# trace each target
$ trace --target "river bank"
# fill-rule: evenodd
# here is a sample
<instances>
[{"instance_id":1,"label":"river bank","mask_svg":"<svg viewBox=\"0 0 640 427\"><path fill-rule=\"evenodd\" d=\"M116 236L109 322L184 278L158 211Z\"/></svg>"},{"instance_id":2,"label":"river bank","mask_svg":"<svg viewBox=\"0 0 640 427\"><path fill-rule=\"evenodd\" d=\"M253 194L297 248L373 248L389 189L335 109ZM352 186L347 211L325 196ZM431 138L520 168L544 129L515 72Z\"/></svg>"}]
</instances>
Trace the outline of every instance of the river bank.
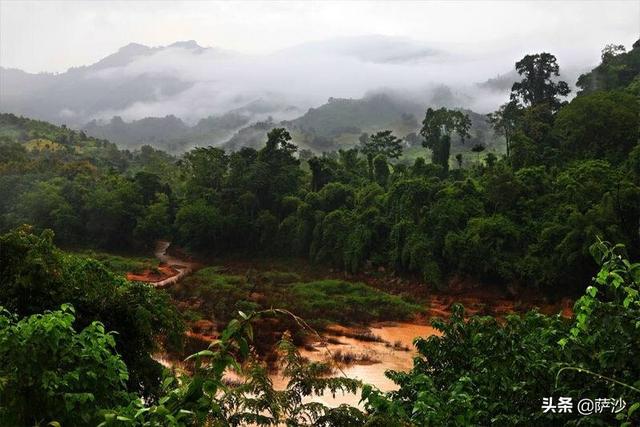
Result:
<instances>
[{"instance_id":1,"label":"river bank","mask_svg":"<svg viewBox=\"0 0 640 427\"><path fill-rule=\"evenodd\" d=\"M392 391L396 385L384 375L387 370L407 371L413 366L413 359L417 354L413 344L415 338L439 335L439 331L429 326L433 317L448 318L454 303L463 303L468 315L488 315L500 317L516 312L523 312L535 306L548 313L561 313L570 317L570 301L537 304L512 297L491 287L483 288L463 284L446 292L425 292L426 286L380 271L366 272L356 277L332 270L324 271L315 266L281 265L282 261L271 262L262 260L225 262L213 267L200 264L169 250L170 242L158 242L155 253L161 267L172 268L173 274L161 278L149 277L145 280L154 286L166 288L182 312L189 318L188 343L187 353L180 355L156 354L155 359L171 369L190 369L181 361L187 354L207 347L215 339L226 322L222 312L231 317L237 313L238 303L243 308L277 307L290 304L290 295L281 292L292 287L305 287L313 291L327 285L326 281L308 282L324 275L337 279L360 279L382 294L411 294L411 289L421 285L420 298L411 298L421 309L400 317L384 311L385 300L376 300L383 311L373 317L361 317L370 320L359 324L352 322L359 316L347 316L349 323L320 324L321 340L308 333L295 341L301 356L310 361L324 362L333 367L333 374L344 375L364 382L384 391ZM279 371L270 349L283 331L296 326L289 323L270 320L256 326L258 333L254 343L271 368L270 378L276 389L286 389L286 380ZM317 396L312 399L333 407L343 403L358 405L359 394L333 396L329 395ZM340 298L341 304L345 304L344 296L332 288L325 298ZM364 305L361 309L361 316L368 311L381 308ZM337 282L337 288L343 290L350 282ZM289 309L297 314L304 307L295 305ZM394 322L384 321L394 316L398 319ZM306 319L314 321L313 315L307 315ZM200 269L195 276L186 277ZM230 380L236 374L228 373ZM346 303L349 308L353 308L351 303Z\"/></svg>"}]
</instances>

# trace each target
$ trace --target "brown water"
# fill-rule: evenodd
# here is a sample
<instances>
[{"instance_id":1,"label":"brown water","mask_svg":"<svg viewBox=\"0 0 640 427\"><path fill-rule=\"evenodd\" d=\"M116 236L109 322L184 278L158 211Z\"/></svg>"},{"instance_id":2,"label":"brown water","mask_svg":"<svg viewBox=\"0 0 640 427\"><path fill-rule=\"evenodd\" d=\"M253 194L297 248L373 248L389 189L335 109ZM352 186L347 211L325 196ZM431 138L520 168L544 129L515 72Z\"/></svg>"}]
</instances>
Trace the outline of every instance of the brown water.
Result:
<instances>
[{"instance_id":1,"label":"brown water","mask_svg":"<svg viewBox=\"0 0 640 427\"><path fill-rule=\"evenodd\" d=\"M386 323L369 327L368 330L383 341L364 341L347 336L355 332L351 329L338 326L329 329L329 335L341 343L317 344L314 352L304 348L299 349L302 356L312 361L331 361L331 355L339 352L343 354L348 353L367 361L345 365L341 364L339 369L334 370L334 376L345 375L350 378L358 379L383 391L391 391L398 387L384 375L386 370L409 371L413 365L413 358L417 355L412 341L417 337L424 337L440 334L437 330L429 326L409 323ZM312 396L305 401L316 401L331 407L335 407L344 404L359 406L360 390L355 394L345 394L339 393L334 397L329 393L322 396ZM272 379L275 389L286 389L286 379L278 374L273 374Z\"/></svg>"},{"instance_id":2,"label":"brown water","mask_svg":"<svg viewBox=\"0 0 640 427\"><path fill-rule=\"evenodd\" d=\"M332 356L339 352L343 354L351 354L359 358L364 357L365 361L348 364L340 364L334 369L333 376L346 376L371 385L382 391L392 391L398 387L384 375L386 370L409 371L413 365L413 359L417 354L412 341L418 337L425 337L441 334L431 326L408 323L386 323L370 326L367 330L382 341L364 341L348 336L361 331L336 325L332 326L324 337L331 338L332 343L323 344L318 342L312 350L305 348L299 348L300 354L312 361L331 362ZM339 392L335 397L328 392L321 396L312 396L305 398L305 402L313 401L322 403L330 407L336 407L343 403L359 407L360 393L359 389L355 394ZM182 362L171 359L163 354L157 354L153 358L167 368L186 371ZM272 373L271 378L275 389L284 390L287 385L287 379L278 373ZM227 377L231 379L238 378L236 374L228 373Z\"/></svg>"},{"instance_id":3,"label":"brown water","mask_svg":"<svg viewBox=\"0 0 640 427\"><path fill-rule=\"evenodd\" d=\"M388 322L369 326L368 328L358 330L337 325L328 328L324 338L331 338L331 343L316 343L312 348L299 348L300 354L312 361L332 362L332 355L339 353L353 356L360 361L347 364L335 363L334 376L344 376L360 380L364 383L372 385L382 391L390 391L396 389L396 385L384 375L387 370L407 371L411 369L416 352L413 344L414 338L439 335L439 332L430 326L420 324ZM159 241L156 246L155 257L178 272L175 276L153 283L157 287L170 286L192 272L195 264L189 261L174 257L166 252L171 242ZM360 391L354 394L340 394L332 397L330 393L320 396L311 396L305 401L317 401L333 408L342 404L359 405ZM166 367L172 369L185 370L183 362L169 358L164 354L157 354L153 358ZM288 381L278 373L273 373L271 377L275 389L285 389ZM363 332L376 337L376 341L363 340L355 337Z\"/></svg>"},{"instance_id":4,"label":"brown water","mask_svg":"<svg viewBox=\"0 0 640 427\"><path fill-rule=\"evenodd\" d=\"M170 255L167 251L171 243L166 241L158 241L156 247L154 254L160 261L173 268L177 273L177 274L160 281L151 283L156 287L160 288L172 285L176 283L184 277L192 272L195 264L189 261L177 258Z\"/></svg>"}]
</instances>

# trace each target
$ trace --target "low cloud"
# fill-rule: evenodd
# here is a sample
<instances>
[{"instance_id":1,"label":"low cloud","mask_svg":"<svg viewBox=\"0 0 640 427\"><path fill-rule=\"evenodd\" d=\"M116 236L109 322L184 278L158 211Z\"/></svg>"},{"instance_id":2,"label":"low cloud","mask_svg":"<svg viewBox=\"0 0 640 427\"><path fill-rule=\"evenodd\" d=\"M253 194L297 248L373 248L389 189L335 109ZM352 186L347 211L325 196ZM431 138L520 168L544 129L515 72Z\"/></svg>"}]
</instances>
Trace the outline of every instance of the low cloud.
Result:
<instances>
[{"instance_id":1,"label":"low cloud","mask_svg":"<svg viewBox=\"0 0 640 427\"><path fill-rule=\"evenodd\" d=\"M460 107L476 109L482 112L490 111L506 99L507 94L480 88L475 84L508 70L507 65L490 57L474 57L436 50L425 44L403 38L372 36L309 43L267 55L243 55L216 49L196 49L185 47L170 47L137 58L125 65L98 70L87 75L86 78L108 81L128 81L153 77L155 79L175 79L188 84L188 89L166 96L159 87L152 100L137 101L119 109L104 109L91 118L107 119L117 114L127 120L172 114L191 122L209 115L219 115L259 99L272 103L274 119L289 119L294 110L286 108L293 106L303 110L320 105L330 97L359 98L371 91L385 88L403 93L423 104L439 103L433 96L439 87L446 85L461 103Z\"/></svg>"}]
</instances>

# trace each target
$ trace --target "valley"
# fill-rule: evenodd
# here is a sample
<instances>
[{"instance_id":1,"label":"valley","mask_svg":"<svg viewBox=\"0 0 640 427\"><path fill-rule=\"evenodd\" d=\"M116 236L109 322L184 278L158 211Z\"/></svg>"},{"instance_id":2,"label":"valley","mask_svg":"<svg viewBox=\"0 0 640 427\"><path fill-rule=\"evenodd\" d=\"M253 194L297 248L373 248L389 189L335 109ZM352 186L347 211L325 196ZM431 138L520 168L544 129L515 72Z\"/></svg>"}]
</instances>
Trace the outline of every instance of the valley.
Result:
<instances>
[{"instance_id":1,"label":"valley","mask_svg":"<svg viewBox=\"0 0 640 427\"><path fill-rule=\"evenodd\" d=\"M479 290L458 287L457 292L445 292L432 289L419 298L420 309L416 307L414 312L406 317L398 317L391 312L387 315L383 304L380 314L374 322L339 324L332 318L319 323L314 321L315 316L305 317L311 326L306 329L291 323L274 327L268 323L256 323L255 342L263 353L257 356L267 362L270 378L276 390L285 390L288 381L280 371L281 362L274 350L276 345L263 330L287 328L297 336L298 350L305 360L327 364L327 375L345 376L373 386L384 392L396 391L397 385L385 375L387 371L408 371L418 353L414 346L414 339L441 335L440 331L429 325L434 317L447 318L451 316L451 303L462 303L467 310L467 316L480 315L491 315L499 318L535 308L551 315L558 313L567 318L572 316L572 301L567 299L551 303L529 296L525 298L501 294L497 289L490 293L486 288ZM158 241L153 255L158 259L160 275L156 277L147 270L140 274L126 273L128 280L145 282L157 288L178 287L180 281L201 269L214 269L230 278L235 276L237 284L244 272L245 280L260 278L247 294L237 294L231 299L223 299L225 305L241 308L244 303L260 302L263 294L271 292L266 282L270 279L280 286L291 286L290 281L341 277L350 280L361 280L384 292L417 293L408 291L409 283L404 283L404 279L369 271L358 277L333 273L325 269L313 267L299 260L292 261L283 259L261 260L222 259L216 261L217 267L195 261L181 250L172 247L168 241ZM191 372L194 366L184 360L189 354L207 349L210 343L219 340L222 323L200 308L220 297L197 291L188 299L170 289L165 290L174 296L179 295L174 301L186 317L190 318L186 335L189 341L186 353L155 353L154 359L172 371ZM360 393L327 393L310 395L306 400L336 407L342 404L359 406ZM220 285L220 275L205 281L198 281L198 285L205 287ZM239 373L231 369L224 375L229 382L240 381ZM271 306L284 307L285 303L276 299ZM294 303L289 309L294 315L299 310ZM329 295L328 304L340 304ZM252 309L267 309L269 305L263 304ZM206 300L194 302L194 297ZM424 289L425 284L416 284Z\"/></svg>"},{"instance_id":2,"label":"valley","mask_svg":"<svg viewBox=\"0 0 640 427\"><path fill-rule=\"evenodd\" d=\"M357 17L335 12L350 3L224 3L223 14L205 13L222 6L214 2L146 3L78 2L27 4L0 0L2 58L13 58L12 66L56 63L55 72L30 72L0 64L0 426L199 427L227 426L360 427L640 425L640 41L630 18L638 5L503 2L497 7L471 2L401 2L389 9L382 3L357 2ZM200 25L203 38L232 22L234 37L206 40L213 46L262 42L287 28L319 19L339 24L299 27L286 46L245 52L172 39ZM73 38L78 44L104 33L105 39L82 52L54 46L65 31L50 31L30 54L28 33L76 25L80 15L86 20ZM122 26L152 19L155 37L138 39ZM434 26L429 11L446 7L458 12ZM472 31L471 10L493 27ZM241 35L236 32L251 15L258 20ZM5 34L24 37L6 50ZM422 11L401 21L392 11ZM529 23L518 16L535 17L536 27L522 37ZM534 35L549 35L550 53ZM333 32L334 38L313 39L319 30ZM576 403L597 403L587 415ZM122 34L100 31L101 26L123 28ZM6 21L5 9L24 18ZM420 31L436 31L435 36L419 38ZM366 35L355 24L377 29ZM588 25L577 19L593 12ZM203 14L184 14L187 7Z\"/></svg>"}]
</instances>

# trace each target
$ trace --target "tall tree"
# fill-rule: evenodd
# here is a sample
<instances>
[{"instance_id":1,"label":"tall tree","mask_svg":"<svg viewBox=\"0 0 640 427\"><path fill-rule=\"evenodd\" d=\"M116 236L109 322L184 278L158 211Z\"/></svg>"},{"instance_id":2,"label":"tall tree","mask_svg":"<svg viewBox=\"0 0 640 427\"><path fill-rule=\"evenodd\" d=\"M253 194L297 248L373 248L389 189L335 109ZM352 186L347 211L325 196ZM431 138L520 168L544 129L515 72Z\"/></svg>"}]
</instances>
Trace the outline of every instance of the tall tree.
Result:
<instances>
[{"instance_id":1,"label":"tall tree","mask_svg":"<svg viewBox=\"0 0 640 427\"><path fill-rule=\"evenodd\" d=\"M186 180L188 191L199 195L204 192L217 191L222 187L224 177L227 171L229 160L223 149L212 147L198 147L186 153L180 163L182 173Z\"/></svg>"},{"instance_id":2,"label":"tall tree","mask_svg":"<svg viewBox=\"0 0 640 427\"><path fill-rule=\"evenodd\" d=\"M517 130L519 121L521 114L521 110L516 102L512 101L500 106L498 110L487 115L489 121L497 134L505 136L506 150L506 155L509 159L511 152L511 144L513 136Z\"/></svg>"},{"instance_id":3,"label":"tall tree","mask_svg":"<svg viewBox=\"0 0 640 427\"><path fill-rule=\"evenodd\" d=\"M559 67L555 56L546 52L541 54L527 55L515 64L517 72L523 77L521 81L514 83L512 87L511 98L513 102L524 104L526 106L534 106L547 103L554 112L563 104L558 98L560 96L567 96L570 92L568 84L563 81L555 81L554 77L559 77Z\"/></svg>"},{"instance_id":4,"label":"tall tree","mask_svg":"<svg viewBox=\"0 0 640 427\"><path fill-rule=\"evenodd\" d=\"M378 154L374 160L374 176L375 180L380 186L385 187L389 178L389 169L387 161L384 155Z\"/></svg>"},{"instance_id":5,"label":"tall tree","mask_svg":"<svg viewBox=\"0 0 640 427\"><path fill-rule=\"evenodd\" d=\"M311 187L312 191L318 191L332 180L334 174L331 167L332 161L326 157L321 157L313 156L308 162L311 172Z\"/></svg>"},{"instance_id":6,"label":"tall tree","mask_svg":"<svg viewBox=\"0 0 640 427\"><path fill-rule=\"evenodd\" d=\"M271 210L276 209L280 199L284 196L295 193L299 185L299 180L302 172L299 167L299 160L294 157L298 147L290 142L292 138L287 130L283 128L274 128L267 135L266 145L258 153L257 162L253 168L252 183L253 191L259 199L261 208Z\"/></svg>"},{"instance_id":7,"label":"tall tree","mask_svg":"<svg viewBox=\"0 0 640 427\"><path fill-rule=\"evenodd\" d=\"M362 134L360 140L362 153L366 156L368 164L370 178L373 177L374 167L374 160L377 156L381 155L388 159L398 159L402 153L402 140L394 135L391 130L384 130L367 137L366 134Z\"/></svg>"},{"instance_id":8,"label":"tall tree","mask_svg":"<svg viewBox=\"0 0 640 427\"><path fill-rule=\"evenodd\" d=\"M445 171L448 171L451 142L451 135L456 132L463 142L470 137L469 130L471 126L471 122L467 114L460 111L443 108L435 110L429 107L422 123L423 125L420 131L420 135L424 137L423 146L432 150L432 163L442 166Z\"/></svg>"}]
</instances>

